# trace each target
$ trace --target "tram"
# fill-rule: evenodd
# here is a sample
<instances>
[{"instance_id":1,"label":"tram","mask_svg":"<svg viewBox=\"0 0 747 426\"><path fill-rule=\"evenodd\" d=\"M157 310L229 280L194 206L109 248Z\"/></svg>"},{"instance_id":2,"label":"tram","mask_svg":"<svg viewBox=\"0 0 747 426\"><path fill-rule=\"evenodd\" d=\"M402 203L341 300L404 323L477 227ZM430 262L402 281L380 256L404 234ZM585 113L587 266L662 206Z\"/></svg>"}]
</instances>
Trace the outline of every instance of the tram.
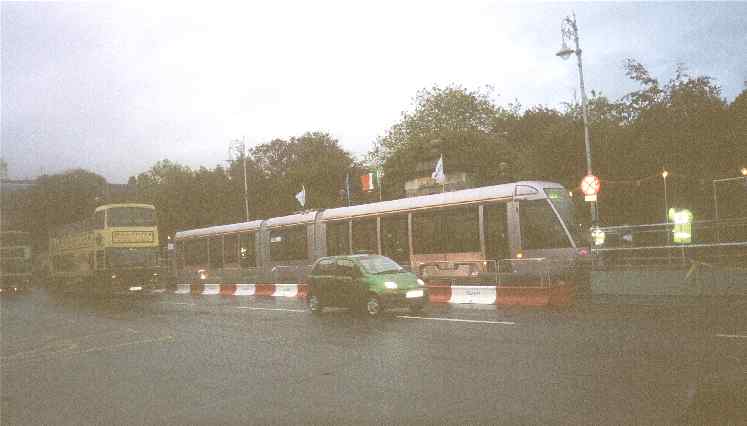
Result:
<instances>
[{"instance_id":1,"label":"tram","mask_svg":"<svg viewBox=\"0 0 747 426\"><path fill-rule=\"evenodd\" d=\"M582 246L568 190L558 183L534 181L511 183L352 206L304 212L282 217L177 232L175 236L177 255L177 283L304 283L314 261L322 256L358 253L376 253L388 256L429 282L447 279L451 284L517 286L574 285L588 249Z\"/></svg>"},{"instance_id":2,"label":"tram","mask_svg":"<svg viewBox=\"0 0 747 426\"><path fill-rule=\"evenodd\" d=\"M159 242L155 207L148 204L125 203L103 205L96 208L92 217L82 222L67 225L50 232L49 252L50 262L50 278L54 285L65 289L103 291L121 290L136 291L157 287L161 273L159 258Z\"/></svg>"}]
</instances>

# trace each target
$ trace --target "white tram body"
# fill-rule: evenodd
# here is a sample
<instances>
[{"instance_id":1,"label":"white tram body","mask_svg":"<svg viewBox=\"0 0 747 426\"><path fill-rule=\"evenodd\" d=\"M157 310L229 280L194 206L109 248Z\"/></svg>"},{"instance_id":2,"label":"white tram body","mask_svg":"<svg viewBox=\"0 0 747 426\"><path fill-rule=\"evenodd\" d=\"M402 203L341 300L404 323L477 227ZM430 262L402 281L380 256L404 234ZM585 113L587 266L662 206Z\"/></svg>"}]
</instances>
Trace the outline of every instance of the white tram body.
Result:
<instances>
[{"instance_id":1,"label":"white tram body","mask_svg":"<svg viewBox=\"0 0 747 426\"><path fill-rule=\"evenodd\" d=\"M428 280L448 280L453 284L483 284L515 286L537 286L571 284L587 250L581 247L568 191L556 182L522 181L513 183L344 207L305 212L282 217L177 232L175 238L177 246L177 283L304 283L313 262L321 256L367 252L384 254Z\"/></svg>"}]
</instances>

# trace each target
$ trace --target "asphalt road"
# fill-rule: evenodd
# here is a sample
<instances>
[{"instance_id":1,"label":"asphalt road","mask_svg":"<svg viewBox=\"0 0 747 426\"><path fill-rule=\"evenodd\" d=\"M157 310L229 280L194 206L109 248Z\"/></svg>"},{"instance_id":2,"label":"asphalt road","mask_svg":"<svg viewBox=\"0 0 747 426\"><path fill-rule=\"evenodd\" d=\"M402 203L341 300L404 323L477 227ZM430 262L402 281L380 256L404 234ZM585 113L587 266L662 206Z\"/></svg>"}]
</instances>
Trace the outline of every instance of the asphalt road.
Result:
<instances>
[{"instance_id":1,"label":"asphalt road","mask_svg":"<svg viewBox=\"0 0 747 426\"><path fill-rule=\"evenodd\" d=\"M301 299L174 295L169 293L107 298L51 294L40 288L28 294L1 297L2 425L97 424L553 424L742 424L747 416L747 303L740 301L676 307L599 304L577 309L557 310L460 305L431 305L421 316L398 310L374 321L347 310L328 310L320 316L311 315Z\"/></svg>"}]
</instances>

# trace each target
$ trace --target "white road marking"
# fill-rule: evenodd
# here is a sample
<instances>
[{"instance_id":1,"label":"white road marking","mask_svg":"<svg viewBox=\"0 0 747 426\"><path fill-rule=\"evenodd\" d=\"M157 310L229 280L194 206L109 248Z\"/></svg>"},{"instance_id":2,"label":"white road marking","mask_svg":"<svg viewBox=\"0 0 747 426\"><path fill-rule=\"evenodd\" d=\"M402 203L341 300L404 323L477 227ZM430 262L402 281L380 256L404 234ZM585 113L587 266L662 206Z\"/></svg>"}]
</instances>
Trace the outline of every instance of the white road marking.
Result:
<instances>
[{"instance_id":1,"label":"white road marking","mask_svg":"<svg viewBox=\"0 0 747 426\"><path fill-rule=\"evenodd\" d=\"M515 322L505 321L495 321L477 320L473 320L452 318L430 317L400 315L396 318L409 319L418 319L440 321L458 322L471 323L496 324L503 325L515 325Z\"/></svg>"},{"instance_id":2,"label":"white road marking","mask_svg":"<svg viewBox=\"0 0 747 426\"><path fill-rule=\"evenodd\" d=\"M191 306L195 306L195 303L181 302L159 302L163 304L182 305Z\"/></svg>"},{"instance_id":3,"label":"white road marking","mask_svg":"<svg viewBox=\"0 0 747 426\"><path fill-rule=\"evenodd\" d=\"M291 309L277 308L267 308L255 307L243 306L239 306L238 309L260 310L263 311L274 311L295 312L300 312L298 313L308 312L308 310Z\"/></svg>"},{"instance_id":4,"label":"white road marking","mask_svg":"<svg viewBox=\"0 0 747 426\"><path fill-rule=\"evenodd\" d=\"M742 335L724 334L716 334L717 337L730 338L742 338L747 339L747 335Z\"/></svg>"}]
</instances>

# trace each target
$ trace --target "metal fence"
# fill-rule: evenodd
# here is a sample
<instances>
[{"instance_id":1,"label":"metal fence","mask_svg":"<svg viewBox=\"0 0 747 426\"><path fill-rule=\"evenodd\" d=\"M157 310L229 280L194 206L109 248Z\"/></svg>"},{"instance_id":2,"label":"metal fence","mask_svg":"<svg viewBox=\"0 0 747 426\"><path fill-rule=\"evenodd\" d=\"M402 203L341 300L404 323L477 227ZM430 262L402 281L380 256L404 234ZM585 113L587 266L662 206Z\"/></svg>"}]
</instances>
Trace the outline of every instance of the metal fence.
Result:
<instances>
[{"instance_id":1,"label":"metal fence","mask_svg":"<svg viewBox=\"0 0 747 426\"><path fill-rule=\"evenodd\" d=\"M604 233L603 242L592 246L592 270L640 267L667 267L688 266L695 262L709 265L730 266L747 266L747 218L726 220L693 222L690 227L691 241L687 243L675 243L673 236L676 225L671 223L604 227L596 231Z\"/></svg>"}]
</instances>

